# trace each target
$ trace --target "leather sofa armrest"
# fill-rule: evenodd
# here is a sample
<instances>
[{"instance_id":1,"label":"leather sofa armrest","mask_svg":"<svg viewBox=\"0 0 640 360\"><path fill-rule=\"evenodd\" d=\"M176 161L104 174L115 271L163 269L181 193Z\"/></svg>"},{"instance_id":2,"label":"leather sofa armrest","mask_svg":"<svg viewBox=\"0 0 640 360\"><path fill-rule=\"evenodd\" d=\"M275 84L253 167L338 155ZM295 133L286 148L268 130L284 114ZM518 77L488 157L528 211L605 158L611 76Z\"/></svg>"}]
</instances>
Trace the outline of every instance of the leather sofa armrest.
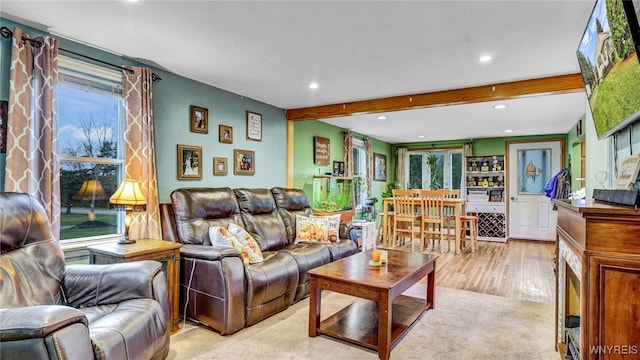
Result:
<instances>
[{"instance_id":1,"label":"leather sofa armrest","mask_svg":"<svg viewBox=\"0 0 640 360\"><path fill-rule=\"evenodd\" d=\"M80 310L61 305L36 305L34 306L0 309L0 359L94 359L94 354L90 338L87 318Z\"/></svg>"},{"instance_id":2,"label":"leather sofa armrest","mask_svg":"<svg viewBox=\"0 0 640 360\"><path fill-rule=\"evenodd\" d=\"M78 323L88 327L88 322L82 311L67 306L59 305L36 305L16 308L0 309L0 342L11 341L17 341L36 338L43 338L54 332L59 330L72 324Z\"/></svg>"},{"instance_id":3,"label":"leather sofa armrest","mask_svg":"<svg viewBox=\"0 0 640 360\"><path fill-rule=\"evenodd\" d=\"M67 265L65 269L63 287L68 304L74 307L80 307L110 304L116 304L127 300L143 298L155 299L163 303L165 299L156 299L157 294L168 294L167 290L166 278L162 270L162 265L159 261L146 260L134 262L103 265ZM161 276L163 281L154 281L157 276ZM157 289L153 287L164 287L164 289Z\"/></svg>"},{"instance_id":4,"label":"leather sofa armrest","mask_svg":"<svg viewBox=\"0 0 640 360\"><path fill-rule=\"evenodd\" d=\"M223 335L234 333L245 327L246 306L245 301L245 270L241 254L237 250L228 247L184 244L180 249L181 253L181 299L185 300L180 304L185 317L205 324L217 330Z\"/></svg>"},{"instance_id":5,"label":"leather sofa armrest","mask_svg":"<svg viewBox=\"0 0 640 360\"><path fill-rule=\"evenodd\" d=\"M181 257L196 259L200 260L217 261L227 257L238 257L242 260L242 257L239 251L231 247L217 246L196 245L190 244L183 244L180 249Z\"/></svg>"}]
</instances>

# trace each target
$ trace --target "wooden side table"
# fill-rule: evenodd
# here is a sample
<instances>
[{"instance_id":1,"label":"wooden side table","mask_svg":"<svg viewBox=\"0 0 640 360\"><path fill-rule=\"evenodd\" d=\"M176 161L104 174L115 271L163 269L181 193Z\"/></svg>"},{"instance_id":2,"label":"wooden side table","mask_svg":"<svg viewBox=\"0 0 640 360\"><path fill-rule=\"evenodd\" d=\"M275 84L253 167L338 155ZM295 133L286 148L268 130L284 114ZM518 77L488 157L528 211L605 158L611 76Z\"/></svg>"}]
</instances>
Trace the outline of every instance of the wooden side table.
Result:
<instances>
[{"instance_id":1,"label":"wooden side table","mask_svg":"<svg viewBox=\"0 0 640 360\"><path fill-rule=\"evenodd\" d=\"M90 260L90 264L107 264L145 260L154 260L162 262L164 271L166 275L170 302L171 320L170 331L172 335L179 329L179 311L178 307L179 299L179 282L180 264L179 260L181 244L163 240L149 239L138 239L134 244L121 244L113 243L89 246Z\"/></svg>"}]
</instances>

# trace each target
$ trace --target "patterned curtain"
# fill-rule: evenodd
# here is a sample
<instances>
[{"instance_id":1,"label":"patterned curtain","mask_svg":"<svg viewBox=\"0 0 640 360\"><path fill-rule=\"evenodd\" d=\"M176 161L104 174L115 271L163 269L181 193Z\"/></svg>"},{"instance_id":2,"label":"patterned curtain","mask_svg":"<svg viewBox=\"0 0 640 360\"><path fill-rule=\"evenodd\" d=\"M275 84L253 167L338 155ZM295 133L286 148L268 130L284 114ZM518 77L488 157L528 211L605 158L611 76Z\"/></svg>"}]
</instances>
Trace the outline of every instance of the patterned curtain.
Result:
<instances>
[{"instance_id":1,"label":"patterned curtain","mask_svg":"<svg viewBox=\"0 0 640 360\"><path fill-rule=\"evenodd\" d=\"M145 212L133 212L132 222L129 231L130 235L134 238L161 238L156 169L152 107L152 81L151 72L149 68L132 67L133 75L129 71L123 70L123 95L125 111L124 137L125 141L125 178L139 181L141 190L146 198L147 203Z\"/></svg>"},{"instance_id":2,"label":"patterned curtain","mask_svg":"<svg viewBox=\"0 0 640 360\"><path fill-rule=\"evenodd\" d=\"M463 159L462 173L460 185L461 193L466 193L466 173L467 169L466 165L466 161L467 160ZM472 142L468 142L470 143L465 143L463 146L463 153L464 157L468 157L473 156L473 147Z\"/></svg>"},{"instance_id":3,"label":"patterned curtain","mask_svg":"<svg viewBox=\"0 0 640 360\"><path fill-rule=\"evenodd\" d=\"M12 42L7 141L7 151L5 175L5 191L28 193L38 199L45 209L49 218L54 236L59 239L60 229L60 196L58 146L57 138L58 128L57 100L55 90L58 80L58 40L48 37L39 37L34 40L42 44L38 47L29 41L21 40L30 36L21 29L15 27Z\"/></svg>"},{"instance_id":4,"label":"patterned curtain","mask_svg":"<svg viewBox=\"0 0 640 360\"><path fill-rule=\"evenodd\" d=\"M472 156L473 154L472 143L465 143L463 147L464 156L467 157Z\"/></svg>"},{"instance_id":5,"label":"patterned curtain","mask_svg":"<svg viewBox=\"0 0 640 360\"><path fill-rule=\"evenodd\" d=\"M345 173L345 177L353 177L354 173L353 168L353 136L351 130L344 131L344 151Z\"/></svg>"},{"instance_id":6,"label":"patterned curtain","mask_svg":"<svg viewBox=\"0 0 640 360\"><path fill-rule=\"evenodd\" d=\"M405 177L405 163L407 159L407 148L398 148L397 151L396 177L396 181L399 185L399 189L404 189L408 180Z\"/></svg>"},{"instance_id":7,"label":"patterned curtain","mask_svg":"<svg viewBox=\"0 0 640 360\"><path fill-rule=\"evenodd\" d=\"M364 138L363 141L365 152L366 179L367 189L367 196L369 197L371 196L372 186L373 172L372 159L371 142L370 138Z\"/></svg>"}]
</instances>

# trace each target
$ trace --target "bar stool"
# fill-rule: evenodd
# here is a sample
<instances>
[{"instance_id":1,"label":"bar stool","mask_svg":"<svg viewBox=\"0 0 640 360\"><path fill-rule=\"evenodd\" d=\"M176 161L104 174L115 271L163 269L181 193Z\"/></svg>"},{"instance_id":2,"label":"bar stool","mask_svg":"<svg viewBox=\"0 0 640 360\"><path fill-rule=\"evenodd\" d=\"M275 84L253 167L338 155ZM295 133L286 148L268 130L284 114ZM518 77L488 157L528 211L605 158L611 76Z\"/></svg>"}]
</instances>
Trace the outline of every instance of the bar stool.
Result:
<instances>
[{"instance_id":1,"label":"bar stool","mask_svg":"<svg viewBox=\"0 0 640 360\"><path fill-rule=\"evenodd\" d=\"M460 217L461 225L460 233L461 245L462 248L466 247L467 236L466 234L468 230L469 235L468 239L471 245L471 252L474 253L477 245L478 229L478 217L469 215L465 215Z\"/></svg>"}]
</instances>

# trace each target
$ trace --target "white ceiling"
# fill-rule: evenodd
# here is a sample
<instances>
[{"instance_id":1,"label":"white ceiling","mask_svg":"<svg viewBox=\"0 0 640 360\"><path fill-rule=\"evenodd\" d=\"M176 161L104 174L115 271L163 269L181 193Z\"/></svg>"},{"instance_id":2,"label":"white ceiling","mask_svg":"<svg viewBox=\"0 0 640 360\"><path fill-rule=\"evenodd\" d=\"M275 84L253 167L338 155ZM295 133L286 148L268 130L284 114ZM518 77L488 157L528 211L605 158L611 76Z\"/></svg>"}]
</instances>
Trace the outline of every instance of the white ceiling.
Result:
<instances>
[{"instance_id":1,"label":"white ceiling","mask_svg":"<svg viewBox=\"0 0 640 360\"><path fill-rule=\"evenodd\" d=\"M452 89L575 73L579 71L575 53L595 0L535 1L230 1L177 1L143 0L134 3L125 1L56 1L2 0L0 11L1 16L51 33L145 62L171 72L279 107L289 109ZM386 120L376 120L378 113L330 119L326 122L392 143L558 133L566 133L585 111L585 94L578 92L505 101L508 109L494 110L491 102L388 113ZM493 62L481 64L476 60L483 54L493 55ZM320 84L317 90L308 89L311 81ZM504 129L513 129L513 134L505 134Z\"/></svg>"}]
</instances>

